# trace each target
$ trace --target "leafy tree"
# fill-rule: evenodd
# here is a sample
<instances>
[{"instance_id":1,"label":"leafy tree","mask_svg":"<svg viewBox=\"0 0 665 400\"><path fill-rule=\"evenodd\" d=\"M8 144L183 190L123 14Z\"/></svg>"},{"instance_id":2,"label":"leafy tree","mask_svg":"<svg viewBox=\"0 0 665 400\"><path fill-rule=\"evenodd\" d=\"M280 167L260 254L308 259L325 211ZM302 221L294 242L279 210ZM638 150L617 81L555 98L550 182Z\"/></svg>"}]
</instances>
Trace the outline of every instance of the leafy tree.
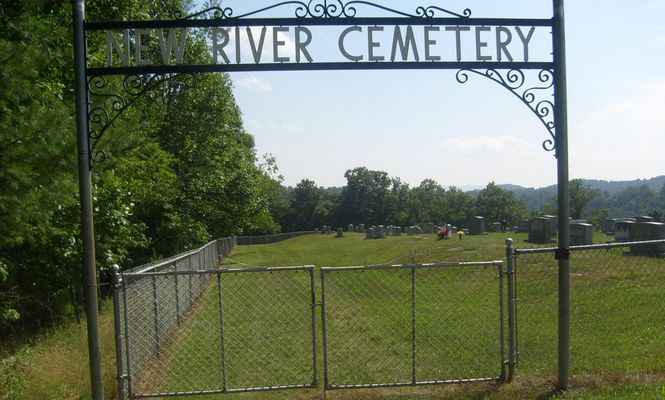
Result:
<instances>
[{"instance_id":1,"label":"leafy tree","mask_svg":"<svg viewBox=\"0 0 665 400\"><path fill-rule=\"evenodd\" d=\"M345 176L347 180L347 185L342 191L340 201L340 217L339 224L344 225L352 223L357 224L361 223L370 224L384 224L388 215L388 210L389 190L391 183L387 173L382 171L373 171L363 167L359 167L354 169L346 171Z\"/></svg>"},{"instance_id":2,"label":"leafy tree","mask_svg":"<svg viewBox=\"0 0 665 400\"><path fill-rule=\"evenodd\" d=\"M580 179L574 179L569 182L570 206L570 211L572 219L581 219L584 214L584 210L587 204L600 194L599 190L591 188Z\"/></svg>"},{"instance_id":3,"label":"leafy tree","mask_svg":"<svg viewBox=\"0 0 665 400\"><path fill-rule=\"evenodd\" d=\"M391 178L391 187L388 199L388 211L389 219L394 225L403 226L411 225L412 223L408 210L409 202L411 194L411 190L408 184L402 182L400 178Z\"/></svg>"},{"instance_id":4,"label":"leafy tree","mask_svg":"<svg viewBox=\"0 0 665 400\"><path fill-rule=\"evenodd\" d=\"M474 214L474 200L471 195L462 191L462 190L456 187L452 186L444 193L444 200L446 207L446 213L443 217L441 222L448 223L459 227L464 226Z\"/></svg>"},{"instance_id":5,"label":"leafy tree","mask_svg":"<svg viewBox=\"0 0 665 400\"><path fill-rule=\"evenodd\" d=\"M409 197L410 211L410 217L414 223L441 221L446 213L445 209L446 205L444 200L445 189L431 179L426 179L421 182L419 186L412 189Z\"/></svg>"},{"instance_id":6,"label":"leafy tree","mask_svg":"<svg viewBox=\"0 0 665 400\"><path fill-rule=\"evenodd\" d=\"M526 215L526 206L524 202L520 200L511 192L501 189L494 182L490 182L484 189L480 191L475 202L475 208L477 214L485 217L488 222L495 222L504 220L509 224L514 225Z\"/></svg>"},{"instance_id":7,"label":"leafy tree","mask_svg":"<svg viewBox=\"0 0 665 400\"><path fill-rule=\"evenodd\" d=\"M290 208L288 227L290 231L308 230L317 227L315 219L316 208L324 193L323 188L318 187L314 181L307 179L303 179L294 187L289 204Z\"/></svg>"}]
</instances>

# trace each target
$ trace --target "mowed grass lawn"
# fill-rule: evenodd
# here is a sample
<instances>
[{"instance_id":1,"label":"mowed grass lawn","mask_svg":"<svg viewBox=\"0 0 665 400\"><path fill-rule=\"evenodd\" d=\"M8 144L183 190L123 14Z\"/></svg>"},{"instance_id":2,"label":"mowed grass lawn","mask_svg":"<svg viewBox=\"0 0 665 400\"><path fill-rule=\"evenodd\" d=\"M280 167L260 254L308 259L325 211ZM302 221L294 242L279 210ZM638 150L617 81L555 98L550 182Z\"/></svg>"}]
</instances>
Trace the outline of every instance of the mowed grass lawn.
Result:
<instances>
[{"instance_id":1,"label":"mowed grass lawn","mask_svg":"<svg viewBox=\"0 0 665 400\"><path fill-rule=\"evenodd\" d=\"M618 251L572 253L572 288L571 389L564 394L556 394L556 266L550 254L518 258L518 315L520 362L516 379L510 384L487 383L481 384L328 391L324 398L381 400L394 399L665 399L665 260L661 258L629 257ZM310 357L309 294L301 291L309 282L309 274L302 272L291 274L264 274L248 279L238 274L224 277L228 356L228 387L270 384L277 380L310 382ZM458 271L459 276L467 274L466 279L449 279L450 274L426 273L418 275L418 378L424 379L463 374L483 375L496 373L496 275L487 269ZM381 279L386 301L379 302L372 279L352 279L353 275L334 272L330 312L333 316L331 344L339 351L330 358L336 369L332 377L334 382L367 381L378 377L400 379L410 372L407 360L410 343L403 333L409 308L395 308L410 295L410 275ZM228 268L313 264L318 267L411 262L502 260L506 236L513 236L517 247L530 247L524 235L499 233L438 242L433 235L409 236L366 241L362 235L349 235L342 239L320 235L301 237L273 245L240 246L226 262ZM85 325L66 324L14 352L10 344L0 343L0 399L90 399ZM149 389L159 389L221 387L219 312L215 279L211 280L204 297L188 314L180 329L165 346ZM105 302L101 320L105 391L108 399L116 399L113 321L109 302ZM324 399L323 389L186 397L224 399ZM450 304L461 303L471 310L487 309L490 314L474 313L474 319L461 320ZM350 296L340 297L348 289L364 289L363 300L373 298L358 311ZM320 312L317 306L319 373L321 379L322 352ZM469 346L461 345L459 331L467 332ZM320 274L316 274L317 302L321 297ZM470 353L445 353L454 349L476 349ZM612 239L598 234L594 242L601 243ZM289 288L290 295L276 294L279 287ZM440 363L446 358L459 358L458 362ZM426 302L432 296L439 296L444 300ZM463 362L475 356L481 363ZM350 347L340 346L357 337ZM435 329L443 325L459 329ZM442 298L444 292L458 297ZM371 343L372 352L363 351Z\"/></svg>"},{"instance_id":2,"label":"mowed grass lawn","mask_svg":"<svg viewBox=\"0 0 665 400\"><path fill-rule=\"evenodd\" d=\"M517 378L510 384L487 383L463 385L328 391L326 399L573 398L603 399L608 398L651 399L665 397L665 259L626 256L619 250L573 254L571 360L573 373L571 390L564 394L555 394L557 310L556 265L550 254L518 258L518 327L520 358ZM222 278L226 345L227 385L232 388L311 382L311 348L309 274L303 271L290 273L254 274L224 274ZM327 288L330 377L334 384L401 382L411 380L411 271L345 272L328 272ZM418 313L416 325L418 332L417 374L420 380L468 378L496 376L500 372L499 286L498 271L492 267L418 271L416 276ZM343 239L328 235L309 235L270 245L240 246L225 263L225 268L274 267L309 265L324 267L410 263L487 261L504 259L504 239L514 237L516 247L531 247L522 233L493 234L438 241L434 235L390 237L382 240L366 240L362 234L347 234ZM220 389L222 380L219 299L217 285L213 279L200 305L192 312L168 350L159 364L159 373L151 370L151 390L166 391ZM318 399L324 396L322 388L272 392L212 395L221 399ZM323 378L320 313L317 307L318 377ZM320 271L316 273L317 302L321 300ZM606 236L596 235L596 244L610 240Z\"/></svg>"}]
</instances>

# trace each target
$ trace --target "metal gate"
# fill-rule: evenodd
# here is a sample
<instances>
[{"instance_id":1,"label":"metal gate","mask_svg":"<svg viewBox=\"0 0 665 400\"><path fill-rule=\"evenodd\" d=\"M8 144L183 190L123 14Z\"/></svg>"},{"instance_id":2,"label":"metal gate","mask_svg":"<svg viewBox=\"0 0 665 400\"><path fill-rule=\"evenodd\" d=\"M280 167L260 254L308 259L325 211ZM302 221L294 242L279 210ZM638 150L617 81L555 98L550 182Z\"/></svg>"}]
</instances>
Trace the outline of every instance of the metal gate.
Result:
<instances>
[{"instance_id":1,"label":"metal gate","mask_svg":"<svg viewBox=\"0 0 665 400\"><path fill-rule=\"evenodd\" d=\"M116 275L116 324L121 398L132 398L260 391L317 387L316 328L314 266L220 270L177 270L171 267L168 271L125 273Z\"/></svg>"},{"instance_id":2,"label":"metal gate","mask_svg":"<svg viewBox=\"0 0 665 400\"><path fill-rule=\"evenodd\" d=\"M506 295L504 284L507 275L501 261L473 263L445 263L390 266L373 266L321 269L322 301L322 319L324 354L324 380L326 389L407 386L504 380L508 378L505 367L513 364L506 357L505 315L504 310Z\"/></svg>"},{"instance_id":3,"label":"metal gate","mask_svg":"<svg viewBox=\"0 0 665 400\"><path fill-rule=\"evenodd\" d=\"M503 262L414 264L410 265L321 268L321 301L317 302L314 266L276 268L214 269L214 257L201 257L194 253L167 262L156 272L144 269L115 275L115 291L118 373L121 399L134 398L260 391L318 387L317 335L316 308L321 305L322 320L324 389L407 386L510 380L515 352L510 350L514 337L513 302L505 300L514 298L510 267L506 272ZM199 270L198 260L210 260Z\"/></svg>"}]
</instances>

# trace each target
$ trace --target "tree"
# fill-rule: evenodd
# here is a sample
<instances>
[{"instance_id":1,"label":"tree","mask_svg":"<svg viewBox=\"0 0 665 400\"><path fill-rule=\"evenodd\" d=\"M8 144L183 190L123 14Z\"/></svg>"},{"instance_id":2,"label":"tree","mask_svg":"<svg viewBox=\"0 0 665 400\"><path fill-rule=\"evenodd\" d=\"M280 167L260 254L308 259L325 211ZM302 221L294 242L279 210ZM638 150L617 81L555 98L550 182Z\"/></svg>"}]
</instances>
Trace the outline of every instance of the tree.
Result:
<instances>
[{"instance_id":1,"label":"tree","mask_svg":"<svg viewBox=\"0 0 665 400\"><path fill-rule=\"evenodd\" d=\"M462 191L462 190L456 187L452 186L444 193L444 200L446 207L446 212L441 222L449 223L453 225L461 227L474 215L474 200L471 195Z\"/></svg>"},{"instance_id":2,"label":"tree","mask_svg":"<svg viewBox=\"0 0 665 400\"><path fill-rule=\"evenodd\" d=\"M391 183L387 173L382 171L372 171L364 167L361 167L346 171L345 176L347 180L347 186L342 190L340 202L340 220L338 221L341 225L365 223L366 224L385 224L388 216L388 210L389 190Z\"/></svg>"},{"instance_id":3,"label":"tree","mask_svg":"<svg viewBox=\"0 0 665 400\"><path fill-rule=\"evenodd\" d=\"M324 193L323 188L318 187L314 181L307 179L303 179L298 183L294 189L289 204L290 214L288 229L290 231L298 231L314 229L320 221L322 210L317 210Z\"/></svg>"},{"instance_id":4,"label":"tree","mask_svg":"<svg viewBox=\"0 0 665 400\"><path fill-rule=\"evenodd\" d=\"M569 182L570 204L571 217L574 219L581 219L584 214L584 209L588 203L592 201L600 192L598 189L593 189L587 185L580 179L574 179Z\"/></svg>"},{"instance_id":5,"label":"tree","mask_svg":"<svg viewBox=\"0 0 665 400\"><path fill-rule=\"evenodd\" d=\"M526 206L524 202L516 197L512 192L499 188L494 182L490 182L484 189L480 191L476 199L475 204L476 213L484 217L489 222L497 222L505 220L508 224L513 225L526 216Z\"/></svg>"},{"instance_id":6,"label":"tree","mask_svg":"<svg viewBox=\"0 0 665 400\"><path fill-rule=\"evenodd\" d=\"M441 222L446 212L445 208L446 206L444 199L445 189L431 179L426 179L421 182L419 186L412 189L409 197L410 213L413 223L435 222Z\"/></svg>"}]
</instances>

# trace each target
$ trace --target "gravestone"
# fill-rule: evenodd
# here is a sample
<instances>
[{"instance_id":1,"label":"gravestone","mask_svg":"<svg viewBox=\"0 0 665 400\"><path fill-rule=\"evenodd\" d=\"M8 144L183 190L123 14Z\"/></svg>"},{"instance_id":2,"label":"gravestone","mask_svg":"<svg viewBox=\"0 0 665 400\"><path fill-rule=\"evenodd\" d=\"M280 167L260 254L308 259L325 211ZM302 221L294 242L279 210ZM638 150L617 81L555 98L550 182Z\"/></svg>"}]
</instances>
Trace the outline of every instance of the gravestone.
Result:
<instances>
[{"instance_id":1,"label":"gravestone","mask_svg":"<svg viewBox=\"0 0 665 400\"><path fill-rule=\"evenodd\" d=\"M631 240L631 227L637 223L635 221L625 220L621 220L614 223L614 236L616 242L627 242Z\"/></svg>"},{"instance_id":2,"label":"gravestone","mask_svg":"<svg viewBox=\"0 0 665 400\"><path fill-rule=\"evenodd\" d=\"M593 225L586 223L570 223L570 245L574 246L585 245L589 245L593 244Z\"/></svg>"},{"instance_id":3,"label":"gravestone","mask_svg":"<svg viewBox=\"0 0 665 400\"><path fill-rule=\"evenodd\" d=\"M601 232L612 235L614 234L614 223L618 220L616 219L608 219L601 222L600 227Z\"/></svg>"},{"instance_id":4,"label":"gravestone","mask_svg":"<svg viewBox=\"0 0 665 400\"><path fill-rule=\"evenodd\" d=\"M385 234L385 227L382 225L378 225L380 226L376 227L374 238L377 239L382 239L386 237Z\"/></svg>"},{"instance_id":5,"label":"gravestone","mask_svg":"<svg viewBox=\"0 0 665 400\"><path fill-rule=\"evenodd\" d=\"M517 227L517 232L521 233L525 233L529 231L529 220L527 219L522 219L524 220L520 220Z\"/></svg>"},{"instance_id":6,"label":"gravestone","mask_svg":"<svg viewBox=\"0 0 665 400\"><path fill-rule=\"evenodd\" d=\"M351 233L354 232L354 226L353 224L349 224L347 228L347 232Z\"/></svg>"},{"instance_id":7,"label":"gravestone","mask_svg":"<svg viewBox=\"0 0 665 400\"><path fill-rule=\"evenodd\" d=\"M361 233L365 233L365 224L360 224L358 228L358 232Z\"/></svg>"},{"instance_id":8,"label":"gravestone","mask_svg":"<svg viewBox=\"0 0 665 400\"><path fill-rule=\"evenodd\" d=\"M430 233L434 233L434 224L430 222L428 222L423 224L422 229L423 233L429 234Z\"/></svg>"},{"instance_id":9,"label":"gravestone","mask_svg":"<svg viewBox=\"0 0 665 400\"><path fill-rule=\"evenodd\" d=\"M366 230L366 239L374 239L374 229L372 228L370 228Z\"/></svg>"},{"instance_id":10,"label":"gravestone","mask_svg":"<svg viewBox=\"0 0 665 400\"><path fill-rule=\"evenodd\" d=\"M480 216L476 216L471 219L471 220L469 224L469 234L472 235L479 235L484 234L486 233L484 217Z\"/></svg>"},{"instance_id":11,"label":"gravestone","mask_svg":"<svg viewBox=\"0 0 665 400\"><path fill-rule=\"evenodd\" d=\"M502 224L499 222L495 222L491 224L490 223L489 231L492 232L500 232L502 229Z\"/></svg>"},{"instance_id":12,"label":"gravestone","mask_svg":"<svg viewBox=\"0 0 665 400\"><path fill-rule=\"evenodd\" d=\"M402 228L400 227L393 227L392 234L394 236L401 236L402 230Z\"/></svg>"},{"instance_id":13,"label":"gravestone","mask_svg":"<svg viewBox=\"0 0 665 400\"><path fill-rule=\"evenodd\" d=\"M571 224L588 224L589 222L587 220L583 219L570 219L569 222Z\"/></svg>"},{"instance_id":14,"label":"gravestone","mask_svg":"<svg viewBox=\"0 0 665 400\"><path fill-rule=\"evenodd\" d=\"M655 222L654 218L649 216L637 216L636 218L635 216L635 221L639 223L640 222Z\"/></svg>"},{"instance_id":15,"label":"gravestone","mask_svg":"<svg viewBox=\"0 0 665 400\"><path fill-rule=\"evenodd\" d=\"M553 235L555 237L558 233L558 217L553 215L543 215L544 218L547 218L550 222L551 227L550 228Z\"/></svg>"},{"instance_id":16,"label":"gravestone","mask_svg":"<svg viewBox=\"0 0 665 400\"><path fill-rule=\"evenodd\" d=\"M660 240L665 239L665 224L656 222L638 222L630 225L630 241L639 241ZM630 245L630 254L637 255L661 255L665 254L665 243L656 243L658 244L636 245Z\"/></svg>"},{"instance_id":17,"label":"gravestone","mask_svg":"<svg viewBox=\"0 0 665 400\"><path fill-rule=\"evenodd\" d=\"M321 229L321 234L326 234L327 232L327 228L328 230L327 226L324 225Z\"/></svg>"},{"instance_id":18,"label":"gravestone","mask_svg":"<svg viewBox=\"0 0 665 400\"><path fill-rule=\"evenodd\" d=\"M341 238L344 237L344 233L342 228L338 228L336 232L336 236L337 238Z\"/></svg>"},{"instance_id":19,"label":"gravestone","mask_svg":"<svg viewBox=\"0 0 665 400\"><path fill-rule=\"evenodd\" d=\"M414 233L414 227L412 226L410 226L406 228L407 230L407 234L408 236L412 236Z\"/></svg>"},{"instance_id":20,"label":"gravestone","mask_svg":"<svg viewBox=\"0 0 665 400\"><path fill-rule=\"evenodd\" d=\"M547 217L538 217L530 220L529 229L528 241L532 243L548 243L552 241L554 234L552 227L551 219Z\"/></svg>"}]
</instances>

